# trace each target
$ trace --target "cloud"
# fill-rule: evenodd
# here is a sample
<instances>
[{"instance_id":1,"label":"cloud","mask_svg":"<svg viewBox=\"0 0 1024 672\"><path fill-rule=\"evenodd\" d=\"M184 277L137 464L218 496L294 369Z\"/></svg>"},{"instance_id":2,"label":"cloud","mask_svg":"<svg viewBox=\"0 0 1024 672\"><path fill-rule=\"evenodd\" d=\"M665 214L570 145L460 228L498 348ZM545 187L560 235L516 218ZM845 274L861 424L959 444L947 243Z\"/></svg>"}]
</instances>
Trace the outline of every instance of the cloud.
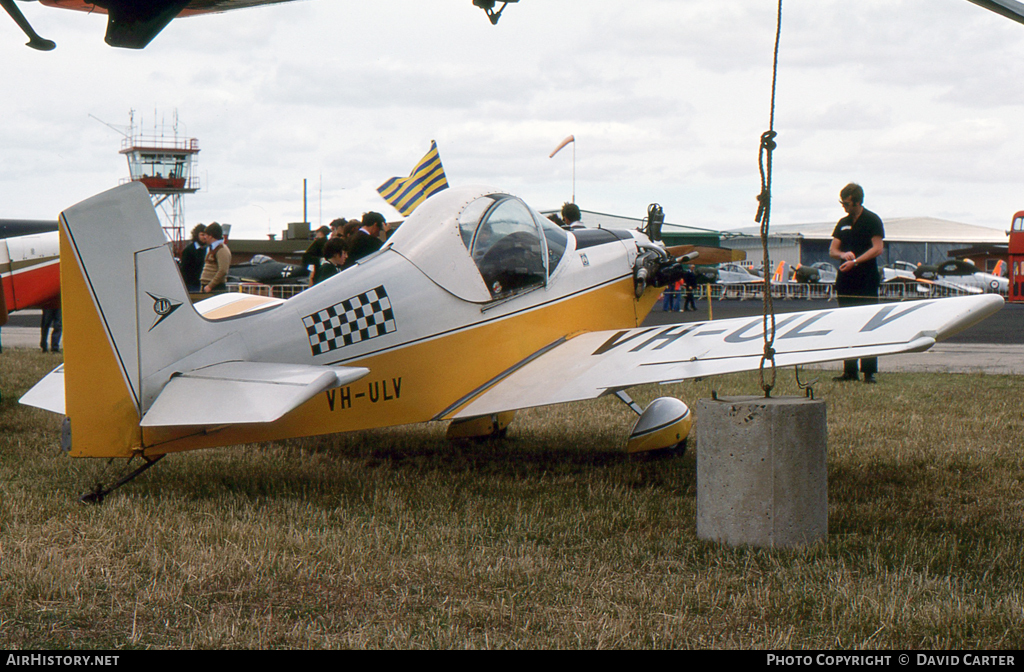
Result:
<instances>
[{"instance_id":1,"label":"cloud","mask_svg":"<svg viewBox=\"0 0 1024 672\"><path fill-rule=\"evenodd\" d=\"M302 178L316 185L314 214L330 218L384 207L373 188L387 177L406 173L435 138L450 176L456 183L488 183L518 191L540 208L557 206L573 193L571 156L546 157L556 143L571 132L577 136L576 193L585 209L641 215L653 200L664 204L670 220L721 228L748 223L756 210L758 138L768 125L776 3L579 0L525 0L509 6L497 27L467 0L381 0L373 3L313 0L175 21L145 51L128 52L103 45L103 17L22 5L39 32L58 41L58 50L44 55L25 48L12 25L0 37L8 95L0 100L0 217L46 217L126 177L118 134L88 116L125 126L131 109L151 127L177 110L181 133L199 138L203 192L185 199L188 221L235 220L237 233L260 235L302 217ZM960 221L1003 226L1018 198L1024 142L1015 131L1023 108L1021 26L962 0L788 0L784 6L776 110L777 149L773 222L835 219L835 191L854 177L900 216L961 212Z\"/></svg>"}]
</instances>

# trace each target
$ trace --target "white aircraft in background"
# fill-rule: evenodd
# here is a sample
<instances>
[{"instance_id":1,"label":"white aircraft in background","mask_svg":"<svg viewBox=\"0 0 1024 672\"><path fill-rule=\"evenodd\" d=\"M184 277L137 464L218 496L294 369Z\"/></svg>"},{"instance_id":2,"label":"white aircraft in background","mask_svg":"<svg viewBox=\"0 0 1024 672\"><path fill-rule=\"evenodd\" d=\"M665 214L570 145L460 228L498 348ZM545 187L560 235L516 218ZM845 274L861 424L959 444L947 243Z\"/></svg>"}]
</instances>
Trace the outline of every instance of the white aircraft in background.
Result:
<instances>
[{"instance_id":1,"label":"white aircraft in background","mask_svg":"<svg viewBox=\"0 0 1024 672\"><path fill-rule=\"evenodd\" d=\"M763 284L764 280L750 271L747 267L734 263L720 264L717 268L717 278L716 282L719 284L738 284L759 283Z\"/></svg>"},{"instance_id":2,"label":"white aircraft in background","mask_svg":"<svg viewBox=\"0 0 1024 672\"><path fill-rule=\"evenodd\" d=\"M915 275L918 279L929 280L941 286L950 286L971 293L978 293L985 292L992 293L1007 294L1009 289L1009 280L1001 274L1005 264L1000 260L992 273L983 272L968 260L947 260L935 266L920 266L915 269Z\"/></svg>"},{"instance_id":3,"label":"white aircraft in background","mask_svg":"<svg viewBox=\"0 0 1024 672\"><path fill-rule=\"evenodd\" d=\"M754 273L750 267L736 263L722 263L716 269L717 278L716 283L724 285L753 284L764 284L764 278ZM786 282L786 261L780 261L776 266L771 278L771 284L778 284Z\"/></svg>"},{"instance_id":4,"label":"white aircraft in background","mask_svg":"<svg viewBox=\"0 0 1024 672\"><path fill-rule=\"evenodd\" d=\"M917 279L916 272L919 266L909 262L903 261L896 261L881 268L883 274L882 281L887 282L899 279L903 280L914 281Z\"/></svg>"},{"instance_id":5,"label":"white aircraft in background","mask_svg":"<svg viewBox=\"0 0 1024 672\"><path fill-rule=\"evenodd\" d=\"M921 292L931 292L934 288L951 290L955 293L973 294L990 293L1007 294L1009 289L1009 280L1001 274L1006 265L1001 259L996 265L992 274L983 272L968 260L948 260L937 265L916 265L903 261L898 261L882 268L884 283L917 283Z\"/></svg>"},{"instance_id":6,"label":"white aircraft in background","mask_svg":"<svg viewBox=\"0 0 1024 672\"><path fill-rule=\"evenodd\" d=\"M817 262L810 265L798 265L794 270L791 280L793 282L832 284L836 282L838 272L836 266L828 262Z\"/></svg>"},{"instance_id":7,"label":"white aircraft in background","mask_svg":"<svg viewBox=\"0 0 1024 672\"><path fill-rule=\"evenodd\" d=\"M243 295L226 295L192 306L145 187L134 182L98 195L66 210L60 217L65 363L30 390L21 402L66 415L65 448L73 457L143 458L144 464L116 487L172 452L431 421L446 422L452 438L501 435L518 409L616 395L639 414L626 449L636 451L670 447L684 441L693 418L683 401L665 396L642 409L629 399L626 388L760 368L763 351L762 317L648 327L639 326L667 286L701 250L658 247L641 232L559 228L516 197L487 188L449 188L424 201L377 253L286 301ZM775 363L784 366L922 350L1000 309L1003 299L986 295L784 314L776 318ZM87 499L99 500L112 488L100 488Z\"/></svg>"}]
</instances>

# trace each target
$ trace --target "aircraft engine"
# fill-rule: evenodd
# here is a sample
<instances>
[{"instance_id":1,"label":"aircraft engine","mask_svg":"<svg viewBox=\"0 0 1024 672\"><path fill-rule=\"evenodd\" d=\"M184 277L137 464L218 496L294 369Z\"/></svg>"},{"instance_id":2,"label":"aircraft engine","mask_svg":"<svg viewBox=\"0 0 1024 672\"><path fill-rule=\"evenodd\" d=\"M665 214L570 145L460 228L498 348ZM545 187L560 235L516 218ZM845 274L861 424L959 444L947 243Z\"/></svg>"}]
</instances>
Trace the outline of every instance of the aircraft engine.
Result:
<instances>
[{"instance_id":1,"label":"aircraft engine","mask_svg":"<svg viewBox=\"0 0 1024 672\"><path fill-rule=\"evenodd\" d=\"M681 279L686 269L684 265L661 250L647 250L638 256L634 263L634 283L635 295L638 299L649 286L661 287L669 285Z\"/></svg>"}]
</instances>

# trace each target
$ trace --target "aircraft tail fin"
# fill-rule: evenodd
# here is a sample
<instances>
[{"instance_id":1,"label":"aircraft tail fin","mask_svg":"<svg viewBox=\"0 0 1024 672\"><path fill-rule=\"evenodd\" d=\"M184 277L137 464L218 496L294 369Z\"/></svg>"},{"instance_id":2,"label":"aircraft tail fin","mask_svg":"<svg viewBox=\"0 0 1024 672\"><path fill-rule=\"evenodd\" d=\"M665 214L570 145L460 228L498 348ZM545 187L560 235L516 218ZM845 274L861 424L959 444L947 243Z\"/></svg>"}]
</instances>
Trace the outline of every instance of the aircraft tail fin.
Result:
<instances>
[{"instance_id":1,"label":"aircraft tail fin","mask_svg":"<svg viewBox=\"0 0 1024 672\"><path fill-rule=\"evenodd\" d=\"M64 314L65 364L64 368L65 408L72 427L72 456L127 456L143 447L140 420L157 393L147 390L146 377L220 338L226 330L200 317L192 306L145 187L135 182L109 190L71 207L61 214L61 267Z\"/></svg>"},{"instance_id":2,"label":"aircraft tail fin","mask_svg":"<svg viewBox=\"0 0 1024 672\"><path fill-rule=\"evenodd\" d=\"M1005 261L1001 259L997 261L997 262L991 274L1002 278L1005 265Z\"/></svg>"},{"instance_id":3,"label":"aircraft tail fin","mask_svg":"<svg viewBox=\"0 0 1024 672\"><path fill-rule=\"evenodd\" d=\"M785 282L785 267L786 263L784 260L779 262L772 278L772 281L777 282Z\"/></svg>"},{"instance_id":4,"label":"aircraft tail fin","mask_svg":"<svg viewBox=\"0 0 1024 672\"><path fill-rule=\"evenodd\" d=\"M23 397L27 404L65 413L71 426L70 456L78 457L130 457L148 449L150 454L201 447L208 428L274 422L320 393L354 381L369 373L366 368L255 362L243 335L251 319L271 309L280 302L217 301L219 308L234 305L225 319L207 319L193 307L145 187L136 183L109 190L67 209L61 216L61 278L63 290L65 356L63 370L52 373Z\"/></svg>"}]
</instances>

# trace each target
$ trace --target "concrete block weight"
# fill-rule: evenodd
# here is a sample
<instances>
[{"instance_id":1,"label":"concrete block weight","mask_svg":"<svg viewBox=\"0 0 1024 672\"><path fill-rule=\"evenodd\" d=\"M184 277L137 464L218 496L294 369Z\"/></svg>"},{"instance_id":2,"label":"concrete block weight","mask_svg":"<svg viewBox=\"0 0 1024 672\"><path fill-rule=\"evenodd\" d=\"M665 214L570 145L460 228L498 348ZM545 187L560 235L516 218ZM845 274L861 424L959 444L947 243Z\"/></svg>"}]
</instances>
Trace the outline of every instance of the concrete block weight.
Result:
<instances>
[{"instance_id":1,"label":"concrete block weight","mask_svg":"<svg viewBox=\"0 0 1024 672\"><path fill-rule=\"evenodd\" d=\"M766 398L761 395L698 400L695 420L697 460L697 533L699 538L735 546L786 547L812 543L827 538L827 442L826 409L823 401L799 397Z\"/></svg>"}]
</instances>

